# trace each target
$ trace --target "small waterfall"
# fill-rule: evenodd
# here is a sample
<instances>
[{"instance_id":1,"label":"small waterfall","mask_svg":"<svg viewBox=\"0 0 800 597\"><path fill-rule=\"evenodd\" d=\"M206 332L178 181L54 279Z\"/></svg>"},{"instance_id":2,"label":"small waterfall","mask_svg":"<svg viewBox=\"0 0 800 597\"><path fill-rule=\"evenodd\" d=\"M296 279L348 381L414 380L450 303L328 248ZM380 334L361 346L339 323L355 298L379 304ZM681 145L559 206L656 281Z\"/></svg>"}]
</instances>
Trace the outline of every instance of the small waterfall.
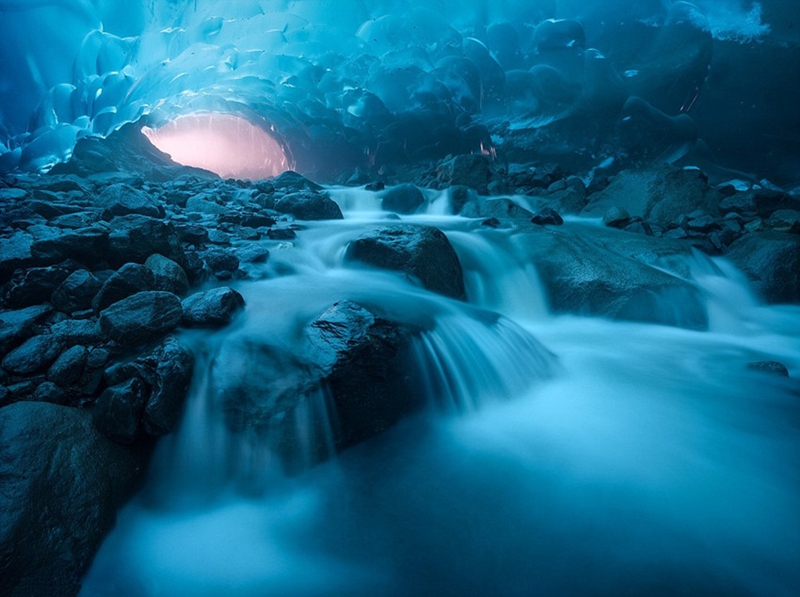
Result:
<instances>
[{"instance_id":1,"label":"small waterfall","mask_svg":"<svg viewBox=\"0 0 800 597\"><path fill-rule=\"evenodd\" d=\"M454 316L439 318L435 329L422 334L415 344L415 358L426 395L440 411L447 413L462 413L475 411L488 403L512 398L529 389L535 384L553 375L556 361L555 356L540 344L531 334L509 320L502 317L492 322Z\"/></svg>"}]
</instances>

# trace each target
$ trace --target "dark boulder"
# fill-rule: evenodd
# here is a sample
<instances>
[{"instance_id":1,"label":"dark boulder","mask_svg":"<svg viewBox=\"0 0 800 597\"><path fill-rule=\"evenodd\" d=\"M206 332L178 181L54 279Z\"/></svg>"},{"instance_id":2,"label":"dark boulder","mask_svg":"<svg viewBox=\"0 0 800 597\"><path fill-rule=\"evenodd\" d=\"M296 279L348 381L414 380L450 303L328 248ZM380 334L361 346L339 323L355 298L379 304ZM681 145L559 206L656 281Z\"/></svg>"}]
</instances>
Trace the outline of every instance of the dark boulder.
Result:
<instances>
[{"instance_id":1,"label":"dark boulder","mask_svg":"<svg viewBox=\"0 0 800 597\"><path fill-rule=\"evenodd\" d=\"M145 454L121 447L107 439L93 427L89 413L82 410L40 402L23 402L0 408L0 477L3 481L3 489L0 493L0 584L0 594L10 597L72 597L78 593L81 581L103 539L114 523L117 510L138 486L144 471Z\"/></svg>"},{"instance_id":2,"label":"dark boulder","mask_svg":"<svg viewBox=\"0 0 800 597\"><path fill-rule=\"evenodd\" d=\"M181 264L183 257L180 240L172 224L153 218L136 214L117 217L110 221L111 231L108 238L108 260L111 265L117 267L128 262L144 263L152 254L158 253Z\"/></svg>"},{"instance_id":3,"label":"dark boulder","mask_svg":"<svg viewBox=\"0 0 800 597\"><path fill-rule=\"evenodd\" d=\"M220 280L230 279L239 267L239 259L234 251L229 249L210 249L203 254L203 258L211 273Z\"/></svg>"},{"instance_id":4,"label":"dark boulder","mask_svg":"<svg viewBox=\"0 0 800 597\"><path fill-rule=\"evenodd\" d=\"M113 216L122 216L136 214L157 218L164 216L164 208L158 200L149 196L143 192L130 186L120 183L105 186L96 199L96 205L100 207Z\"/></svg>"},{"instance_id":5,"label":"dark boulder","mask_svg":"<svg viewBox=\"0 0 800 597\"><path fill-rule=\"evenodd\" d=\"M36 333L37 329L37 324L52 313L52 308L48 305L37 305L18 310L0 312L0 354L5 354L11 349Z\"/></svg>"},{"instance_id":6,"label":"dark boulder","mask_svg":"<svg viewBox=\"0 0 800 597\"><path fill-rule=\"evenodd\" d=\"M734 212L751 214L766 218L778 210L800 210L800 199L781 191L769 189L753 189L751 190L738 192L731 196L727 197L720 202L719 208L724 213Z\"/></svg>"},{"instance_id":7,"label":"dark boulder","mask_svg":"<svg viewBox=\"0 0 800 597\"><path fill-rule=\"evenodd\" d=\"M110 339L124 346L135 346L157 339L175 329L181 321L182 313L180 299L172 293L160 291L147 291L135 294L112 305L100 313L99 325L102 332Z\"/></svg>"},{"instance_id":8,"label":"dark boulder","mask_svg":"<svg viewBox=\"0 0 800 597\"><path fill-rule=\"evenodd\" d=\"M67 313L89 309L96 294L100 291L103 283L88 270L80 269L71 273L53 292L50 299L53 305L60 310Z\"/></svg>"},{"instance_id":9,"label":"dark boulder","mask_svg":"<svg viewBox=\"0 0 800 597\"><path fill-rule=\"evenodd\" d=\"M412 331L397 323L378 317L358 304L346 300L333 305L310 324L306 331L312 362L321 369L323 382L330 391L339 427L335 440L337 450L349 447L384 431L396 423L403 417L421 406L420 396L409 388L409 363L406 355Z\"/></svg>"},{"instance_id":10,"label":"dark boulder","mask_svg":"<svg viewBox=\"0 0 800 597\"><path fill-rule=\"evenodd\" d=\"M313 192L321 191L322 187L294 171L287 171L270 181L272 189L288 193L303 191L305 190Z\"/></svg>"},{"instance_id":11,"label":"dark boulder","mask_svg":"<svg viewBox=\"0 0 800 597\"><path fill-rule=\"evenodd\" d=\"M382 209L401 214L414 214L425 202L425 198L421 191L413 184L406 183L389 188L383 195L382 200Z\"/></svg>"},{"instance_id":12,"label":"dark boulder","mask_svg":"<svg viewBox=\"0 0 800 597\"><path fill-rule=\"evenodd\" d=\"M294 229L290 228L269 228L267 235L270 240L292 240L296 238L296 233Z\"/></svg>"},{"instance_id":13,"label":"dark boulder","mask_svg":"<svg viewBox=\"0 0 800 597\"><path fill-rule=\"evenodd\" d=\"M601 191L589 196L588 204L581 213L587 216L603 216L608 209L615 207L626 210L631 217L640 217L647 221L658 223L664 225L678 221L682 215L701 209L712 215L718 213L719 194L717 190L709 185L703 173L697 170L679 168L672 166L637 170L624 170L617 175L608 187Z\"/></svg>"},{"instance_id":14,"label":"dark boulder","mask_svg":"<svg viewBox=\"0 0 800 597\"><path fill-rule=\"evenodd\" d=\"M209 241L209 237L208 230L203 226L196 224L175 224L175 230L181 242L198 246L205 244Z\"/></svg>"},{"instance_id":15,"label":"dark boulder","mask_svg":"<svg viewBox=\"0 0 800 597\"><path fill-rule=\"evenodd\" d=\"M747 363L747 369L759 372L782 377L789 377L789 372L787 368L783 363L776 361L757 361L753 362Z\"/></svg>"},{"instance_id":16,"label":"dark boulder","mask_svg":"<svg viewBox=\"0 0 800 597\"><path fill-rule=\"evenodd\" d=\"M152 270L138 263L126 263L115 272L102 284L99 291L92 300L91 306L97 312L101 311L113 304L136 293L155 289L155 278Z\"/></svg>"},{"instance_id":17,"label":"dark boulder","mask_svg":"<svg viewBox=\"0 0 800 597\"><path fill-rule=\"evenodd\" d=\"M59 235L34 241L30 249L32 257L38 262L44 264L54 264L68 259L72 259L85 265L89 266L101 263L106 259L109 248L109 231L100 226L83 228L66 232Z\"/></svg>"},{"instance_id":18,"label":"dark boulder","mask_svg":"<svg viewBox=\"0 0 800 597\"><path fill-rule=\"evenodd\" d=\"M241 263L265 263L268 261L270 253L269 249L261 245L255 244L248 244L237 249L236 255ZM290 229L280 229L283 230L290 231L294 236L294 231ZM270 239L272 237L272 228L269 232Z\"/></svg>"},{"instance_id":19,"label":"dark boulder","mask_svg":"<svg viewBox=\"0 0 800 597\"><path fill-rule=\"evenodd\" d=\"M747 233L731 245L725 256L747 274L757 294L770 303L800 303L800 239L798 235L772 231Z\"/></svg>"},{"instance_id":20,"label":"dark boulder","mask_svg":"<svg viewBox=\"0 0 800 597\"><path fill-rule=\"evenodd\" d=\"M552 208L546 207L539 211L531 218L531 222L537 225L543 226L546 225L553 225L558 226L563 225L564 221L560 214Z\"/></svg>"},{"instance_id":21,"label":"dark boulder","mask_svg":"<svg viewBox=\"0 0 800 597\"><path fill-rule=\"evenodd\" d=\"M488 186L492 176L489 160L485 156L473 154L466 154L456 156L440 165L437 170L437 177L440 184L444 186L461 185L468 187L482 194L487 194Z\"/></svg>"},{"instance_id":22,"label":"dark boulder","mask_svg":"<svg viewBox=\"0 0 800 597\"><path fill-rule=\"evenodd\" d=\"M17 375L30 375L43 372L53 363L65 346L60 342L58 337L51 334L40 334L27 340L21 345L6 355L2 362L2 368L12 374Z\"/></svg>"},{"instance_id":23,"label":"dark boulder","mask_svg":"<svg viewBox=\"0 0 800 597\"><path fill-rule=\"evenodd\" d=\"M407 224L381 227L358 238L348 245L344 258L345 262L360 262L374 267L403 272L417 280L427 289L458 300L465 300L466 296L461 265L456 254L449 241L443 232L433 227Z\"/></svg>"},{"instance_id":24,"label":"dark boulder","mask_svg":"<svg viewBox=\"0 0 800 597\"><path fill-rule=\"evenodd\" d=\"M84 346L80 345L76 345L64 351L63 351L47 371L47 379L52 382L65 389L70 388L82 382L88 361L89 357L89 350Z\"/></svg>"},{"instance_id":25,"label":"dark boulder","mask_svg":"<svg viewBox=\"0 0 800 597\"><path fill-rule=\"evenodd\" d=\"M300 220L315 220L344 219L341 210L337 204L325 193L301 191L286 195L276 200L275 209L279 212L289 214Z\"/></svg>"},{"instance_id":26,"label":"dark boulder","mask_svg":"<svg viewBox=\"0 0 800 597\"><path fill-rule=\"evenodd\" d=\"M603 222L605 226L622 229L630 223L631 217L629 213L623 208L616 206L612 206L607 209L603 216Z\"/></svg>"},{"instance_id":27,"label":"dark boulder","mask_svg":"<svg viewBox=\"0 0 800 597\"><path fill-rule=\"evenodd\" d=\"M68 401L68 397L64 390L54 383L49 381L43 381L36 389L33 395L33 400L43 402L47 402L52 404L65 405Z\"/></svg>"},{"instance_id":28,"label":"dark boulder","mask_svg":"<svg viewBox=\"0 0 800 597\"><path fill-rule=\"evenodd\" d=\"M49 301L53 291L71 274L71 268L69 264L64 264L60 266L42 267L19 270L15 273L6 285L3 297L3 301L6 306L15 309L36 305Z\"/></svg>"},{"instance_id":29,"label":"dark boulder","mask_svg":"<svg viewBox=\"0 0 800 597\"><path fill-rule=\"evenodd\" d=\"M152 254L145 262L144 266L152 272L153 278L152 289L165 291L180 295L185 294L189 289L189 282L185 271L180 265L171 259L159 254Z\"/></svg>"},{"instance_id":30,"label":"dark boulder","mask_svg":"<svg viewBox=\"0 0 800 597\"><path fill-rule=\"evenodd\" d=\"M107 388L98 398L92 411L94 423L98 430L115 442L122 444L130 444L136 439L144 409L148 399L149 389L139 378L132 378L123 383Z\"/></svg>"},{"instance_id":31,"label":"dark boulder","mask_svg":"<svg viewBox=\"0 0 800 597\"><path fill-rule=\"evenodd\" d=\"M153 371L150 380L152 391L145 407L142 421L144 429L150 435L158 436L167 434L174 430L180 419L191 383L195 362L193 353L173 338L169 338L150 355L144 359Z\"/></svg>"},{"instance_id":32,"label":"dark boulder","mask_svg":"<svg viewBox=\"0 0 800 597\"><path fill-rule=\"evenodd\" d=\"M191 295L182 301L183 315L183 321L186 325L195 326L223 326L229 324L238 311L244 308L245 302L240 293L230 287L221 287Z\"/></svg>"}]
</instances>

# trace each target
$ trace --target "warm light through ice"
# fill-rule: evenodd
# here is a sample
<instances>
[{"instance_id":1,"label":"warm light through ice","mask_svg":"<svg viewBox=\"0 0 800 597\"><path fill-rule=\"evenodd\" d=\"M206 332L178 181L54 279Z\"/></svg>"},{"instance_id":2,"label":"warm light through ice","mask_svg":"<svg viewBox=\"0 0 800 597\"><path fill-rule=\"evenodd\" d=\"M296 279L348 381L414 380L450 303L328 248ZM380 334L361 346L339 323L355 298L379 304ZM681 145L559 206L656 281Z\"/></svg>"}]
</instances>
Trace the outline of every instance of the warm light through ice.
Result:
<instances>
[{"instance_id":1,"label":"warm light through ice","mask_svg":"<svg viewBox=\"0 0 800 597\"><path fill-rule=\"evenodd\" d=\"M184 165L202 168L216 173L224 178L231 178L257 180L276 176L289 169L288 160L279 143L264 130L235 115L228 114L207 113L182 116L157 129L143 127L142 131L157 148L171 156L174 161Z\"/></svg>"}]
</instances>

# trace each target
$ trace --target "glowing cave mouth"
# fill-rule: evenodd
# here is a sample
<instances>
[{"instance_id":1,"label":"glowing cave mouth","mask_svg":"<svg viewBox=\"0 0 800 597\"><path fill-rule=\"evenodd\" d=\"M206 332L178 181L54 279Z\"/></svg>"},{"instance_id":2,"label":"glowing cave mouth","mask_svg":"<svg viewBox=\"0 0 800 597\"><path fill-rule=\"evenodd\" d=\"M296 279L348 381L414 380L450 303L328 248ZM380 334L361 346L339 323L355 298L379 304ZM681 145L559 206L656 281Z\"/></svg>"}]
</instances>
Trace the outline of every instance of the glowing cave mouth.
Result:
<instances>
[{"instance_id":1,"label":"glowing cave mouth","mask_svg":"<svg viewBox=\"0 0 800 597\"><path fill-rule=\"evenodd\" d=\"M256 180L274 177L289 169L288 159L280 144L264 130L237 116L231 114L204 113L181 116L156 129L144 126L141 131L158 149L170 155L173 160L178 163L211 171L225 178Z\"/></svg>"}]
</instances>

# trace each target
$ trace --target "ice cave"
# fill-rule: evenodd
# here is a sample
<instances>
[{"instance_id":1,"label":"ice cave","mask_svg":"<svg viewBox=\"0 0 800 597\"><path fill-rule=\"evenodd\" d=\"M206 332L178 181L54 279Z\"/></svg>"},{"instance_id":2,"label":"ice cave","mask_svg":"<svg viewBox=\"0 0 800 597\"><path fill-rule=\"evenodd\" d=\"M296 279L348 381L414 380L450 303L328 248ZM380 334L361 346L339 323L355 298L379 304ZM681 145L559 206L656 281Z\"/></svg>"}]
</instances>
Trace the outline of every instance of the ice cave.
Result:
<instances>
[{"instance_id":1,"label":"ice cave","mask_svg":"<svg viewBox=\"0 0 800 597\"><path fill-rule=\"evenodd\" d=\"M0 0L0 595L12 597L639 596L796 597L800 592L800 9L792 0Z\"/></svg>"}]
</instances>

